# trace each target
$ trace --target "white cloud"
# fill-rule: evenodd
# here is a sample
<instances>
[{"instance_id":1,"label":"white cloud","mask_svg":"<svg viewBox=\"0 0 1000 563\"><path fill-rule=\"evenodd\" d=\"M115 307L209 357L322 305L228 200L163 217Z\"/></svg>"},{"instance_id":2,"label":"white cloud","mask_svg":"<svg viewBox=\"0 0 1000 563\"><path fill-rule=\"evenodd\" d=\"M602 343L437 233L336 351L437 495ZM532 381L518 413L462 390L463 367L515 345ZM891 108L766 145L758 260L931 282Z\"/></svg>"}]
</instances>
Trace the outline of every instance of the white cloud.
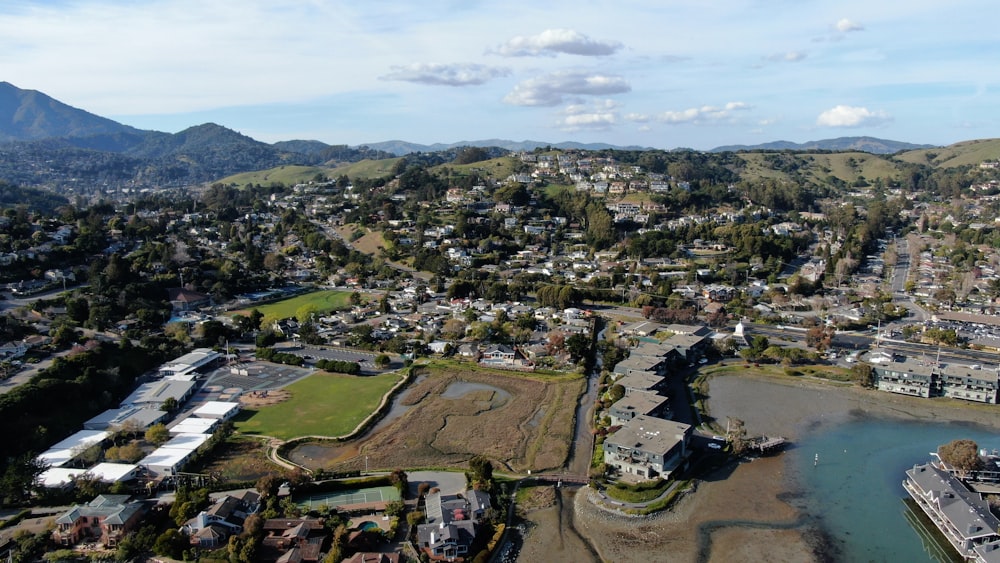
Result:
<instances>
[{"instance_id":1,"label":"white cloud","mask_svg":"<svg viewBox=\"0 0 1000 563\"><path fill-rule=\"evenodd\" d=\"M799 62L807 57L806 53L799 51L788 51L790 52L776 53L765 58L768 60L774 62Z\"/></svg>"},{"instance_id":2,"label":"white cloud","mask_svg":"<svg viewBox=\"0 0 1000 563\"><path fill-rule=\"evenodd\" d=\"M651 117L647 114L637 113L629 113L624 116L624 120L637 123L647 123L651 121Z\"/></svg>"},{"instance_id":3,"label":"white cloud","mask_svg":"<svg viewBox=\"0 0 1000 563\"><path fill-rule=\"evenodd\" d=\"M531 106L554 106L564 102L568 96L595 96L625 93L631 91L631 87L625 79L620 76L576 71L561 71L523 81L515 86L513 90L504 97L504 102L514 105Z\"/></svg>"},{"instance_id":4,"label":"white cloud","mask_svg":"<svg viewBox=\"0 0 1000 563\"><path fill-rule=\"evenodd\" d=\"M613 100L607 99L590 104L572 104L563 109L563 117L557 122L557 126L565 131L594 130L606 130L620 122L620 116L617 110L619 104Z\"/></svg>"},{"instance_id":5,"label":"white cloud","mask_svg":"<svg viewBox=\"0 0 1000 563\"><path fill-rule=\"evenodd\" d=\"M846 18L843 18L836 22L835 26L838 31L842 33L845 33L864 30L863 25L859 23Z\"/></svg>"},{"instance_id":6,"label":"white cloud","mask_svg":"<svg viewBox=\"0 0 1000 563\"><path fill-rule=\"evenodd\" d=\"M743 102L730 102L722 107L711 106L707 105L699 107L676 111L667 111L655 116L654 120L669 124L692 124L723 121L732 118L734 112L749 110L750 106Z\"/></svg>"},{"instance_id":7,"label":"white cloud","mask_svg":"<svg viewBox=\"0 0 1000 563\"><path fill-rule=\"evenodd\" d=\"M817 119L817 125L832 127L844 127L849 128L854 127L875 126L883 124L893 120L890 116L883 111L872 111L864 107L856 107L843 105L839 105L831 109L825 111L820 114Z\"/></svg>"},{"instance_id":8,"label":"white cloud","mask_svg":"<svg viewBox=\"0 0 1000 563\"><path fill-rule=\"evenodd\" d=\"M379 78L386 80L404 81L432 85L460 86L481 85L492 79L510 75L510 70L506 68L488 66L475 63L460 63L448 64L426 63L414 63L407 65L396 65L391 67L391 72Z\"/></svg>"},{"instance_id":9,"label":"white cloud","mask_svg":"<svg viewBox=\"0 0 1000 563\"><path fill-rule=\"evenodd\" d=\"M613 54L622 48L622 43L615 41L603 41L592 39L582 33L569 29L548 29L535 36L516 36L496 48L493 52L503 56L513 57L518 56L534 56L543 55L554 56L559 53L587 56L605 56Z\"/></svg>"}]
</instances>

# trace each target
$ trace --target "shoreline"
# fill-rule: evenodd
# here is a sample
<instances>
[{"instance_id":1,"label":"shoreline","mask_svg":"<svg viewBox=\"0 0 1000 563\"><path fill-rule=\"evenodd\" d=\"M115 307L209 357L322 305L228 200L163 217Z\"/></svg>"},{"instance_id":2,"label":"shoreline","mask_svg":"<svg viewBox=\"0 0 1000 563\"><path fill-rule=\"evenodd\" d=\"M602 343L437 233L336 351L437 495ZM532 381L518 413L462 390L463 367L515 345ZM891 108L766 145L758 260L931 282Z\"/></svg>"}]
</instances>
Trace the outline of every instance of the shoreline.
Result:
<instances>
[{"instance_id":1,"label":"shoreline","mask_svg":"<svg viewBox=\"0 0 1000 563\"><path fill-rule=\"evenodd\" d=\"M670 510L642 518L611 514L589 500L590 489L581 489L574 500L573 529L598 551L601 559L609 561L647 559L671 553L671 560L705 563L734 560L802 561L833 562L841 558L836 542L799 501L803 494L789 456L783 453L746 462L734 462L699 478L695 490L682 496ZM708 380L708 412L724 427L727 415L743 420L749 436L764 434L784 436L794 442L809 434L860 417L905 421L952 422L1000 430L1000 406L978 405L924 399L800 378L778 378L747 375L719 375ZM543 546L553 539L540 525L524 540L527 550L536 542Z\"/></svg>"}]
</instances>

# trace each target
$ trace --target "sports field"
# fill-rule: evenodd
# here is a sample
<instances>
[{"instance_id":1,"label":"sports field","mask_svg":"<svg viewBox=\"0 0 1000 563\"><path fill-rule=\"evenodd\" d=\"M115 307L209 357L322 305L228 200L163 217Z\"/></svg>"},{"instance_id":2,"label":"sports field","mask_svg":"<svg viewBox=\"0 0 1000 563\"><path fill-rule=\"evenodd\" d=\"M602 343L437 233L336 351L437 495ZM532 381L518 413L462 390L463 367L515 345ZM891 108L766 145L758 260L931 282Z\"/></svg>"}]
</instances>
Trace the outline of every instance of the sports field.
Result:
<instances>
[{"instance_id":1,"label":"sports field","mask_svg":"<svg viewBox=\"0 0 1000 563\"><path fill-rule=\"evenodd\" d=\"M236 430L243 433L264 435L284 439L289 439L304 436L321 436L336 437L348 434L377 408L382 398L403 376L397 373L361 377L319 372L284 387L292 395L288 401L255 409L245 409L235 421Z\"/></svg>"},{"instance_id":2,"label":"sports field","mask_svg":"<svg viewBox=\"0 0 1000 563\"><path fill-rule=\"evenodd\" d=\"M319 493L295 500L298 505L308 509L316 508L320 506L337 507L348 505L365 504L381 502L399 501L401 497L397 489L391 486L368 488L333 492Z\"/></svg>"},{"instance_id":3,"label":"sports field","mask_svg":"<svg viewBox=\"0 0 1000 563\"><path fill-rule=\"evenodd\" d=\"M283 319L295 316L303 307L310 306L318 314L325 314L335 310L348 308L351 292L338 290L321 290L254 307L262 313L265 318L276 319ZM250 315L252 308L232 312L232 314Z\"/></svg>"}]
</instances>

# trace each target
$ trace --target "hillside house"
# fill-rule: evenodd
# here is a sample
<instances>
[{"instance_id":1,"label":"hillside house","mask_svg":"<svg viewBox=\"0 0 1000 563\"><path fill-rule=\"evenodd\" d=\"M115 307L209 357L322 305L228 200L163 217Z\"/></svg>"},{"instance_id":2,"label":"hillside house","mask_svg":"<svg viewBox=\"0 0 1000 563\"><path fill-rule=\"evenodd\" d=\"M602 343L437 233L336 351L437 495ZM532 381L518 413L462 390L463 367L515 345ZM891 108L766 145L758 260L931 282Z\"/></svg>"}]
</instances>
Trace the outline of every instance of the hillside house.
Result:
<instances>
[{"instance_id":1,"label":"hillside house","mask_svg":"<svg viewBox=\"0 0 1000 563\"><path fill-rule=\"evenodd\" d=\"M107 547L115 547L124 535L137 528L146 510L141 502L129 502L129 495L100 495L87 504L74 506L56 519L56 528L53 532L53 541L64 546L72 546L84 541L98 542Z\"/></svg>"}]
</instances>

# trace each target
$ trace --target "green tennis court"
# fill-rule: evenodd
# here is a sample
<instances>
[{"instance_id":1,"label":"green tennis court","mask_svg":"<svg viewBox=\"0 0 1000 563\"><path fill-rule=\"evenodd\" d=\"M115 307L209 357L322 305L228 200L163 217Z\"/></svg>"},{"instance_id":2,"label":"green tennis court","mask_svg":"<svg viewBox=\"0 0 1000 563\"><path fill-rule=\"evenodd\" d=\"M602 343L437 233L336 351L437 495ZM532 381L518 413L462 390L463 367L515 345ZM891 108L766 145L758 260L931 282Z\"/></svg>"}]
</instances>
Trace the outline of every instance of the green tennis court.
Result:
<instances>
[{"instance_id":1,"label":"green tennis court","mask_svg":"<svg viewBox=\"0 0 1000 563\"><path fill-rule=\"evenodd\" d=\"M297 500L297 504L308 509L321 506L339 507L341 506L396 501L401 499L399 492L395 487L389 486L379 487L314 494Z\"/></svg>"}]
</instances>

